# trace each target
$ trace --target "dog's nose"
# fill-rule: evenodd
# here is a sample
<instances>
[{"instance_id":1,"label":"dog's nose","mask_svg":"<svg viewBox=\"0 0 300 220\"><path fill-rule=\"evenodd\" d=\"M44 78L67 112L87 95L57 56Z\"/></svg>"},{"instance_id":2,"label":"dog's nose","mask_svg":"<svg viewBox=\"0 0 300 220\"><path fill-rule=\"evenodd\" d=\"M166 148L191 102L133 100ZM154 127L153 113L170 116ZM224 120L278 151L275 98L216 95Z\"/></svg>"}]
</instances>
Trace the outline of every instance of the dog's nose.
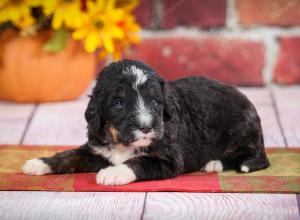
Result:
<instances>
[{"instance_id":1,"label":"dog's nose","mask_svg":"<svg viewBox=\"0 0 300 220\"><path fill-rule=\"evenodd\" d=\"M148 127L144 126L139 128L141 132L143 132L145 134L149 133L151 131L152 127Z\"/></svg>"}]
</instances>

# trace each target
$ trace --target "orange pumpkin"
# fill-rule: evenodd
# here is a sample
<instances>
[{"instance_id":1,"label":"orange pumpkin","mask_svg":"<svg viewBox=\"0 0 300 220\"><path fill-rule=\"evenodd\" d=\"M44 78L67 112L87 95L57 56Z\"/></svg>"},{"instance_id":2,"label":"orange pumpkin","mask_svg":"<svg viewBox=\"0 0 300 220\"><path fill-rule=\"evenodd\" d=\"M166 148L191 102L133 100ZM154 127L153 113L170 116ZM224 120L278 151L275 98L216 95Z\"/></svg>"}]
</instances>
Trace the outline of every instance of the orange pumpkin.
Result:
<instances>
[{"instance_id":1,"label":"orange pumpkin","mask_svg":"<svg viewBox=\"0 0 300 220\"><path fill-rule=\"evenodd\" d=\"M0 99L5 100L21 102L48 102L68 100L73 99L81 95L89 85L94 75L96 58L93 54L88 54L82 47L79 42L69 39L65 49L58 53L51 53L43 51L43 46L50 36L50 32L44 32L32 37L21 37L17 32L11 31L6 31L0 34Z\"/></svg>"}]
</instances>

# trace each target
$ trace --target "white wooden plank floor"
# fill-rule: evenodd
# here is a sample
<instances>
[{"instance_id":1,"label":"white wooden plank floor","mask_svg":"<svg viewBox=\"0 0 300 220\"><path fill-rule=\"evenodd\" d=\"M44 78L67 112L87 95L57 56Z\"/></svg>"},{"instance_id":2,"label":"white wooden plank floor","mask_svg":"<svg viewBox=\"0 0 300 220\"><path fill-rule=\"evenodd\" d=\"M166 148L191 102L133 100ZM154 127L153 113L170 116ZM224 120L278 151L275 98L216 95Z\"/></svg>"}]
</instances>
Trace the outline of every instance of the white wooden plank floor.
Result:
<instances>
[{"instance_id":1,"label":"white wooden plank floor","mask_svg":"<svg viewBox=\"0 0 300 220\"><path fill-rule=\"evenodd\" d=\"M0 219L137 219L256 219L299 219L299 207L300 197L293 194L250 194L216 193L125 193L89 192L85 193L47 192L6 192L0 192ZM18 105L0 101L0 144L9 143L60 145L79 145L85 142L85 123L83 115L88 99L84 97L74 101L61 103L32 105ZM300 87L294 88L273 88L271 93L267 88L246 88L240 89L254 102L261 117L266 145L271 146L286 147L286 143L296 146L300 146L298 137L300 126L296 120L299 116L295 112L300 110L299 96L300 92ZM280 117L280 123L277 122Z\"/></svg>"},{"instance_id":2,"label":"white wooden plank floor","mask_svg":"<svg viewBox=\"0 0 300 220\"><path fill-rule=\"evenodd\" d=\"M279 123L281 124L286 141L288 147L300 147L300 95L300 91L299 87L275 87L272 89L274 96L275 101L279 114Z\"/></svg>"},{"instance_id":3,"label":"white wooden plank floor","mask_svg":"<svg viewBox=\"0 0 300 220\"><path fill-rule=\"evenodd\" d=\"M264 136L265 145L268 147L285 147L286 144L285 144L281 129L280 129L276 115L274 110L274 106L270 91L268 89L264 88L241 88L240 91L241 91L252 101L256 108L261 119L261 120Z\"/></svg>"},{"instance_id":4,"label":"white wooden plank floor","mask_svg":"<svg viewBox=\"0 0 300 220\"><path fill-rule=\"evenodd\" d=\"M68 220L71 219L81 220L94 219L117 219L140 220L143 214L145 197L145 193L121 193L91 192L78 192L74 193L68 192L1 192L0 197L0 219L4 220L7 219L26 219L30 220L37 219L41 220L56 219Z\"/></svg>"},{"instance_id":5,"label":"white wooden plank floor","mask_svg":"<svg viewBox=\"0 0 300 220\"><path fill-rule=\"evenodd\" d=\"M33 117L30 125L25 135L24 139L23 144L54 145L78 145L83 144L86 140L86 123L84 117L84 113L89 99L81 99L75 101L56 103L37 105L35 113Z\"/></svg>"},{"instance_id":6,"label":"white wooden plank floor","mask_svg":"<svg viewBox=\"0 0 300 220\"><path fill-rule=\"evenodd\" d=\"M297 203L294 195L264 194L229 194L219 193L220 194L205 193L148 193L147 198L144 219L148 220L153 219L183 219L181 220L190 219L217 219L215 220L226 219L237 220L244 219L249 220L266 219L270 220L281 219L297 219L298 215Z\"/></svg>"},{"instance_id":7,"label":"white wooden plank floor","mask_svg":"<svg viewBox=\"0 0 300 220\"><path fill-rule=\"evenodd\" d=\"M31 116L34 109L34 105L26 104L17 104L6 102L0 102L0 130L1 128L0 135L0 143L4 143L15 144L19 143L22 138L23 138L24 132L26 128L27 123Z\"/></svg>"}]
</instances>

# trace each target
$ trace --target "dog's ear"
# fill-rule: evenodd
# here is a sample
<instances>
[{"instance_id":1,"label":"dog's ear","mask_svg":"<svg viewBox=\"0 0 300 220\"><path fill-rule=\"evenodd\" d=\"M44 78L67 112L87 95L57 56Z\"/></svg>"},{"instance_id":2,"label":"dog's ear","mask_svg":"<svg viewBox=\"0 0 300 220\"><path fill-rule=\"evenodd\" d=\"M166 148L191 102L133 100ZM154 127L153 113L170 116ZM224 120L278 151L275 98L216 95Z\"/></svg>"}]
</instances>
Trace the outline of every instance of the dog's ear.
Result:
<instances>
[{"instance_id":1,"label":"dog's ear","mask_svg":"<svg viewBox=\"0 0 300 220\"><path fill-rule=\"evenodd\" d=\"M103 130L104 124L102 117L101 106L101 98L98 94L92 93L94 94L90 96L90 100L88 104L87 108L85 112L85 118L88 124L88 137L90 140L93 139L98 136L101 135Z\"/></svg>"},{"instance_id":2,"label":"dog's ear","mask_svg":"<svg viewBox=\"0 0 300 220\"><path fill-rule=\"evenodd\" d=\"M171 89L166 81L163 80L161 83L162 85L164 96L164 119L166 120L170 120L175 112L174 105L173 93L172 93Z\"/></svg>"}]
</instances>

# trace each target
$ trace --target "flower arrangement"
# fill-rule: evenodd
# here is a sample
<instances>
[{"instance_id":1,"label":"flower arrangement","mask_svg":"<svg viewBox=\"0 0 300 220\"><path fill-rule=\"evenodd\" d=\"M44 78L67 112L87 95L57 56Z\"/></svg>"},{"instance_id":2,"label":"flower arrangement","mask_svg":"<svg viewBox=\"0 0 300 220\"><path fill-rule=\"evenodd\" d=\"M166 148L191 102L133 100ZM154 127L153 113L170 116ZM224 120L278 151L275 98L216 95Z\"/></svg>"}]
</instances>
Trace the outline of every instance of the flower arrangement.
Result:
<instances>
[{"instance_id":1,"label":"flower arrangement","mask_svg":"<svg viewBox=\"0 0 300 220\"><path fill-rule=\"evenodd\" d=\"M53 52L58 52L63 50L70 35L75 40L82 41L85 49L88 53L98 52L99 58L103 58L110 54L116 60L121 58L122 51L131 45L139 42L138 32L140 31L140 26L136 23L135 18L132 14L132 10L137 6L139 0L0 0L0 30L13 27L20 31L21 35L33 35L44 29L48 29L53 30L52 37L45 43L43 47L46 51Z\"/></svg>"}]
</instances>

